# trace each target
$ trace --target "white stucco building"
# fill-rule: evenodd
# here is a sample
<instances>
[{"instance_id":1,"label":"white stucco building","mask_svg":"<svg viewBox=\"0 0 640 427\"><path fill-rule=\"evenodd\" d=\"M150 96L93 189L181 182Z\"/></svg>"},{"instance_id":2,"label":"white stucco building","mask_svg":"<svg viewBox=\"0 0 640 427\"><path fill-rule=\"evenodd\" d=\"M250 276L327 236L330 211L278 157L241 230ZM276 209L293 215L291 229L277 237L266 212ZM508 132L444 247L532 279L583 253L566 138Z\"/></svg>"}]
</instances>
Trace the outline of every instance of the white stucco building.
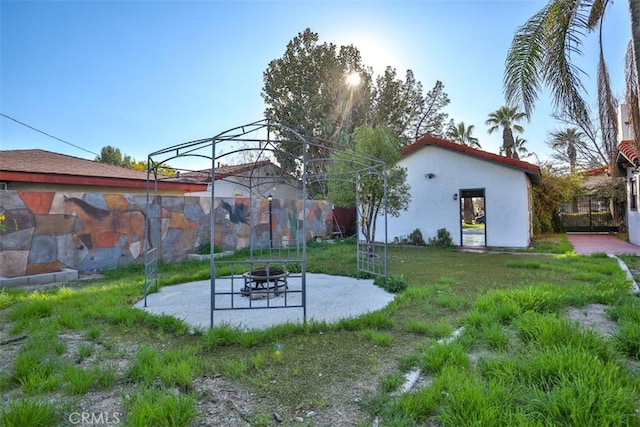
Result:
<instances>
[{"instance_id":1,"label":"white stucco building","mask_svg":"<svg viewBox=\"0 0 640 427\"><path fill-rule=\"evenodd\" d=\"M234 198L234 197L247 198L252 197L257 199L264 198L269 195L277 199L301 199L301 185L292 175L283 172L281 168L274 164L269 160L261 161L228 166L219 164L216 168L215 197ZM189 177L201 181L211 183L211 168L199 171L180 174L181 179ZM210 188L206 191L188 194L194 196L205 196L210 194Z\"/></svg>"},{"instance_id":2,"label":"white stucco building","mask_svg":"<svg viewBox=\"0 0 640 427\"><path fill-rule=\"evenodd\" d=\"M640 221L639 200L640 178L640 160L634 139L632 126L628 114L627 105L621 104L618 110L618 135L619 143L617 147L617 155L616 162L619 167L625 171L627 194L627 202L625 218L628 231L629 242L636 245L640 245Z\"/></svg>"},{"instance_id":3,"label":"white stucco building","mask_svg":"<svg viewBox=\"0 0 640 427\"><path fill-rule=\"evenodd\" d=\"M463 245L462 209L465 198L472 198L475 207L480 209L479 214L485 213L485 229L475 229L474 233L484 233L483 246L523 248L529 246L532 235L532 186L540 182L540 170L538 166L522 161L479 150L426 135L403 150L403 157L398 164L407 169L407 181L410 185L411 199L408 209L396 217L387 217L387 241L391 242L408 235L416 229L420 230L425 241L436 237L439 229L446 229L452 237L455 245ZM380 234L384 233L384 219L379 217L377 227ZM379 234L377 240L384 240Z\"/></svg>"}]
</instances>

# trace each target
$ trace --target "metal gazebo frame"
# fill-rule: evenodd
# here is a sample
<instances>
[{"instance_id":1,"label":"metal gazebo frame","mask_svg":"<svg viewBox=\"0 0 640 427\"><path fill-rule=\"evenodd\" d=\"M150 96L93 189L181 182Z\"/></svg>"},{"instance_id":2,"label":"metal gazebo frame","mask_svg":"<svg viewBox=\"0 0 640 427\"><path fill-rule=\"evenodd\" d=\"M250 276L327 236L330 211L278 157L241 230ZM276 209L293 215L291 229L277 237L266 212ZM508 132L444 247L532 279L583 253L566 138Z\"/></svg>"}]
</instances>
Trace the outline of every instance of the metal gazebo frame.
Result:
<instances>
[{"instance_id":1,"label":"metal gazebo frame","mask_svg":"<svg viewBox=\"0 0 640 427\"><path fill-rule=\"evenodd\" d=\"M269 238L267 244L254 233L257 216L254 212L248 213L249 237L249 261L234 261L218 260L212 253L210 259L210 326L214 327L214 312L226 310L282 308L302 308L302 320L306 323L307 248L308 184L329 180L353 182L357 191L363 177L374 175L383 177L384 193L384 242L366 242L361 240L358 226L357 270L388 279L387 225L387 198L386 163L377 159L351 153L341 156L336 154L342 151L329 148L316 139L307 138L290 126L264 119L227 130L213 137L191 141L161 149L148 155L147 193L146 204L147 226L144 256L145 267L144 304L147 305L147 295L158 288L158 262L162 257L161 205L158 190L159 170L172 161L184 158L203 158L211 161L210 178L210 239L212 250L216 239L216 181L226 179L215 172L221 159L252 156L254 165L262 160L285 160L296 169L294 174L285 173L288 179L295 175L302 207L295 241L285 246L279 243L275 245L271 228L271 194L268 199L269 217ZM260 177L254 176L253 169L249 174L247 187L249 191L249 210L254 204L254 194L261 198L255 202L263 209L265 188L284 183L283 176ZM247 280L256 282L253 273L257 268L265 270L267 275L285 272L277 278L274 274L257 283L267 287L261 294L272 292L284 297L273 303L269 297L258 301L248 299ZM348 173L313 173L308 165L322 161L329 163L348 162ZM327 153L327 157L308 159L310 150ZM287 280L299 280L300 287L287 287ZM294 147L299 145L298 155L281 147ZM354 193L359 207L358 191ZM285 285L279 287L281 278Z\"/></svg>"}]
</instances>

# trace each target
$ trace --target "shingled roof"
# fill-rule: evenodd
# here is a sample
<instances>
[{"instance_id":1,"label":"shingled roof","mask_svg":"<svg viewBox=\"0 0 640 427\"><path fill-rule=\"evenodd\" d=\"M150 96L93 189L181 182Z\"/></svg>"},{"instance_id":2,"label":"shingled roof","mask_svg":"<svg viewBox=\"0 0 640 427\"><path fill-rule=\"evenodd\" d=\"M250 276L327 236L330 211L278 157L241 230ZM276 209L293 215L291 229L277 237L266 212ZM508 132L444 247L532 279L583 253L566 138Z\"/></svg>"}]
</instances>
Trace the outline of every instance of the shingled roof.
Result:
<instances>
[{"instance_id":1,"label":"shingled roof","mask_svg":"<svg viewBox=\"0 0 640 427\"><path fill-rule=\"evenodd\" d=\"M39 149L30 149L26 150L7 150L0 151L0 173L9 172L19 172L58 175L69 175L118 178L141 180L147 180L147 173L145 172L90 160L47 151Z\"/></svg>"},{"instance_id":2,"label":"shingled roof","mask_svg":"<svg viewBox=\"0 0 640 427\"><path fill-rule=\"evenodd\" d=\"M217 180L240 175L246 172L266 166L272 165L271 160L264 160L262 161L245 163L237 165L221 166L215 168L215 172ZM197 171L185 172L180 174L180 178L185 179L192 180L196 182L211 182L211 169L204 169Z\"/></svg>"},{"instance_id":3,"label":"shingled roof","mask_svg":"<svg viewBox=\"0 0 640 427\"><path fill-rule=\"evenodd\" d=\"M110 187L126 187L141 188L146 186L147 172L122 167L39 149L29 149L25 150L0 150L0 181L7 181L83 185L96 185ZM190 191L198 191L202 189L202 184L194 188L192 183L173 180L170 182L162 182L163 186Z\"/></svg>"},{"instance_id":4,"label":"shingled roof","mask_svg":"<svg viewBox=\"0 0 640 427\"><path fill-rule=\"evenodd\" d=\"M519 170L527 174L534 183L539 184L541 180L540 170L539 166L516 159L510 158L485 151L466 146L434 137L430 135L426 135L403 149L402 154L406 156L411 154L424 147L429 146L435 146L450 150L481 159Z\"/></svg>"}]
</instances>

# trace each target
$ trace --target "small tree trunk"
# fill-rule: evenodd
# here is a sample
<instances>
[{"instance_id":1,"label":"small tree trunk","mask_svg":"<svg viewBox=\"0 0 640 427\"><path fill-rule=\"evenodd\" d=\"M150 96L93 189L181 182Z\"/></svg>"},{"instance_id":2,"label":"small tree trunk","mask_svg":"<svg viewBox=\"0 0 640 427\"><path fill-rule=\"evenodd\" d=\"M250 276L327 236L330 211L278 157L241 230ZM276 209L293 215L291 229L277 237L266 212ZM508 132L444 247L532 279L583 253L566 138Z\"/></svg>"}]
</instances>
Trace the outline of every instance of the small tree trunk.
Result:
<instances>
[{"instance_id":1,"label":"small tree trunk","mask_svg":"<svg viewBox=\"0 0 640 427\"><path fill-rule=\"evenodd\" d=\"M503 147L505 152L505 156L509 158L511 158L513 153L514 141L513 134L511 128L507 127L506 126L503 130Z\"/></svg>"},{"instance_id":2,"label":"small tree trunk","mask_svg":"<svg viewBox=\"0 0 640 427\"><path fill-rule=\"evenodd\" d=\"M473 199L471 197L467 197L463 199L463 219L466 225L467 224L473 224L475 217L475 215L473 203Z\"/></svg>"}]
</instances>

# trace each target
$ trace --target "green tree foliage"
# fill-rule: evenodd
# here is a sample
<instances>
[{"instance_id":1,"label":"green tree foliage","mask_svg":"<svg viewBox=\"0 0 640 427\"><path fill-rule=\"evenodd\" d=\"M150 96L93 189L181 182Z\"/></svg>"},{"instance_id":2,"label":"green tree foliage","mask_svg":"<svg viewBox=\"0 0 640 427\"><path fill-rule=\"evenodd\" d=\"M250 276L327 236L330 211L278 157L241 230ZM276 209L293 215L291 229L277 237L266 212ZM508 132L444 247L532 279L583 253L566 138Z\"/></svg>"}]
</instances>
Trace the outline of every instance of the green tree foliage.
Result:
<instances>
[{"instance_id":1,"label":"green tree foliage","mask_svg":"<svg viewBox=\"0 0 640 427\"><path fill-rule=\"evenodd\" d=\"M103 146L100 152L100 155L95 158L96 161L113 165L125 167L131 167L133 161L131 157L127 155L123 155L120 150L120 149L113 146Z\"/></svg>"},{"instance_id":2,"label":"green tree foliage","mask_svg":"<svg viewBox=\"0 0 640 427\"><path fill-rule=\"evenodd\" d=\"M447 136L452 141L462 145L474 148L481 148L477 137L473 136L474 125L466 126L464 122L460 122L456 125L451 123L448 129ZM466 224L472 224L474 220L475 215L472 197L463 198L463 219Z\"/></svg>"},{"instance_id":3,"label":"green tree foliage","mask_svg":"<svg viewBox=\"0 0 640 427\"><path fill-rule=\"evenodd\" d=\"M513 152L517 154L511 156L515 158L519 158L526 157L528 150L526 146L527 140L518 135L514 137ZM501 155L505 155L505 149L502 145L499 151Z\"/></svg>"},{"instance_id":4,"label":"green tree foliage","mask_svg":"<svg viewBox=\"0 0 640 427\"><path fill-rule=\"evenodd\" d=\"M423 96L422 84L416 80L411 70L407 71L404 79L400 78L394 68L388 66L383 73L374 80L372 68L363 64L359 50L353 45L339 47L331 43L320 43L318 35L307 28L289 42L282 57L272 60L264 73L262 96L267 106L265 113L270 120L290 126L306 138L316 143L308 147L306 154L311 161L307 163L307 174L320 176L327 170L332 149L350 147L353 130L359 126L385 126L393 131L400 145L407 145L426 132L442 137L448 115L441 110L450 102L442 83L437 81L433 89ZM274 154L282 167L289 171L300 171L299 165L302 158L302 147L296 133L284 129L279 135L278 150ZM316 183L316 188L310 188L310 197L326 194L327 188ZM349 78L355 71L360 77L357 85Z\"/></svg>"},{"instance_id":5,"label":"green tree foliage","mask_svg":"<svg viewBox=\"0 0 640 427\"><path fill-rule=\"evenodd\" d=\"M148 168L147 162L141 161L137 161L128 155L124 155L119 148L111 146L104 146L101 150L100 155L95 158L96 161L109 164L146 172ZM176 170L168 164L162 164L157 167L157 173L166 176L171 176L176 174Z\"/></svg>"},{"instance_id":6,"label":"green tree foliage","mask_svg":"<svg viewBox=\"0 0 640 427\"><path fill-rule=\"evenodd\" d=\"M488 133L490 134L502 128L503 135L502 139L503 139L502 151L504 151L506 157L518 157L517 151L514 149L515 141L513 131L521 133L525 130L521 125L517 124L526 118L525 113L519 111L517 107L504 106L489 114L488 118L484 123L489 126Z\"/></svg>"},{"instance_id":7,"label":"green tree foliage","mask_svg":"<svg viewBox=\"0 0 640 427\"><path fill-rule=\"evenodd\" d=\"M368 111L371 81L371 72L364 67L359 51L354 46L337 46L331 43L319 43L319 35L307 29L289 42L283 56L271 61L264 74L264 85L262 91L262 96L267 106L265 114L268 119L290 126L306 137L317 143L309 146L306 154L308 158L319 160L307 163L307 173L318 177L326 170L327 162L319 159L330 159L330 152L325 149L337 147L351 131L354 125L359 125L365 122ZM274 153L281 166L287 171L297 171L303 148L298 135L284 130L280 135L279 150ZM347 77L353 72L361 74L358 86L347 84ZM326 187L310 188L311 196L318 192L326 194Z\"/></svg>"},{"instance_id":8,"label":"green tree foliage","mask_svg":"<svg viewBox=\"0 0 640 427\"><path fill-rule=\"evenodd\" d=\"M335 152L333 159L333 166L330 174L328 200L338 206L346 207L357 206L361 230L366 241L370 242L375 241L376 225L376 218L380 215L385 213L392 216L399 216L400 212L406 209L411 199L409 192L410 187L406 182L406 169L395 165L400 157L399 142L392 130L384 127L376 127L364 126L356 128L353 137L353 147L341 152ZM380 170L380 160L388 165L385 170L387 185L387 203L385 206L384 176L375 172ZM357 179L355 185L352 178L356 175ZM363 160L355 162L355 158Z\"/></svg>"},{"instance_id":9,"label":"green tree foliage","mask_svg":"<svg viewBox=\"0 0 640 427\"><path fill-rule=\"evenodd\" d=\"M506 99L510 104L522 106L526 115L530 116L540 93L545 87L550 89L558 116L588 133L593 128L589 107L583 96L585 89L581 80L584 71L575 65L574 60L582 56L582 49L584 40L590 31L598 30L600 51L597 72L598 111L601 133L601 152L608 164L614 160L617 141L617 102L611 90L609 75L605 61L602 40L605 9L614 2L607 0L550 0L544 7L517 29L507 56L504 83ZM640 29L633 27L632 32L636 54L640 52ZM640 1L630 0L632 19L640 15ZM638 105L637 95L633 99L632 104Z\"/></svg>"},{"instance_id":10,"label":"green tree foliage","mask_svg":"<svg viewBox=\"0 0 640 427\"><path fill-rule=\"evenodd\" d=\"M575 175L578 156L578 150L584 147L584 135L577 127L569 127L565 129L552 132L549 135L550 139L548 145L553 149L553 157L559 160L568 162L570 166L570 172Z\"/></svg>"},{"instance_id":11,"label":"green tree foliage","mask_svg":"<svg viewBox=\"0 0 640 427\"><path fill-rule=\"evenodd\" d=\"M416 124L412 127L414 131L412 142L427 134L439 137L444 137L447 129L453 122L452 118L448 123L449 115L442 110L451 102L446 92L444 92L444 84L438 80L430 91L424 96L424 104L420 113L414 120L417 120Z\"/></svg>"},{"instance_id":12,"label":"green tree foliage","mask_svg":"<svg viewBox=\"0 0 640 427\"><path fill-rule=\"evenodd\" d=\"M481 148L478 138L472 135L474 130L474 125L466 126L464 122L460 122L454 125L453 123L448 127L447 137L452 141L462 145L474 148Z\"/></svg>"},{"instance_id":13,"label":"green tree foliage","mask_svg":"<svg viewBox=\"0 0 640 427\"><path fill-rule=\"evenodd\" d=\"M375 126L385 126L391 129L396 135L400 136L402 145L407 145L413 141L411 138L412 126L425 105L425 101L422 96L422 86L420 82L416 81L412 71L407 69L405 81L398 79L396 69L389 66L381 76L377 77L375 87L372 88L373 92L370 118L369 122Z\"/></svg>"},{"instance_id":14,"label":"green tree foliage","mask_svg":"<svg viewBox=\"0 0 640 427\"><path fill-rule=\"evenodd\" d=\"M541 184L533 187L533 228L535 234L555 231L556 232L563 232L562 227L559 219L560 209L563 203L570 201L581 192L581 181L579 177L575 175L560 175L548 166L541 168Z\"/></svg>"}]
</instances>

